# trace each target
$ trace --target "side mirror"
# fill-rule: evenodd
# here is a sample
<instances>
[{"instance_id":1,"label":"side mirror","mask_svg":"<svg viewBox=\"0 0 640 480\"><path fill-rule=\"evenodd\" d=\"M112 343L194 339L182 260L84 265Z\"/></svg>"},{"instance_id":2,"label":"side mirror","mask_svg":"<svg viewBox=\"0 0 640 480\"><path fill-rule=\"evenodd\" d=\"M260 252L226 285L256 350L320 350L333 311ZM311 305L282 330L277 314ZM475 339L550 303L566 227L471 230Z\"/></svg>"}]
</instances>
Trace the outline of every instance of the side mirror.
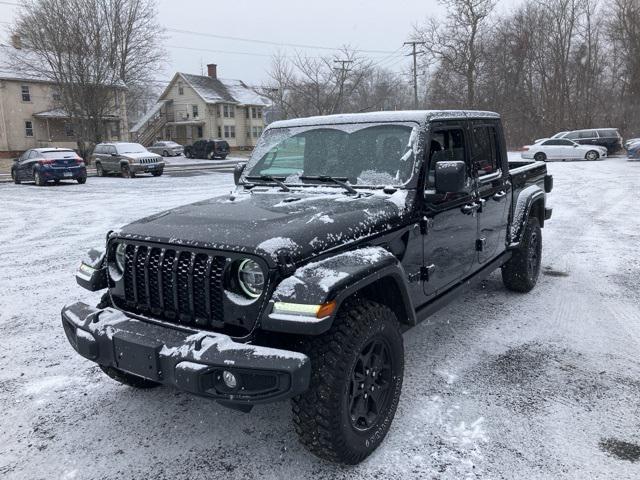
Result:
<instances>
[{"instance_id":1,"label":"side mirror","mask_svg":"<svg viewBox=\"0 0 640 480\"><path fill-rule=\"evenodd\" d=\"M469 193L469 186L467 182L466 165L464 161L441 161L436 163L435 168L435 189L438 194L453 193Z\"/></svg>"},{"instance_id":2,"label":"side mirror","mask_svg":"<svg viewBox=\"0 0 640 480\"><path fill-rule=\"evenodd\" d=\"M113 157L117 157L119 155L116 153L111 153L112 158Z\"/></svg>"},{"instance_id":3,"label":"side mirror","mask_svg":"<svg viewBox=\"0 0 640 480\"><path fill-rule=\"evenodd\" d=\"M580 145L574 144L573 147L576 148Z\"/></svg>"},{"instance_id":4,"label":"side mirror","mask_svg":"<svg viewBox=\"0 0 640 480\"><path fill-rule=\"evenodd\" d=\"M235 185L239 185L240 178L247 164L246 162L240 162L235 165L234 170L234 181Z\"/></svg>"}]
</instances>

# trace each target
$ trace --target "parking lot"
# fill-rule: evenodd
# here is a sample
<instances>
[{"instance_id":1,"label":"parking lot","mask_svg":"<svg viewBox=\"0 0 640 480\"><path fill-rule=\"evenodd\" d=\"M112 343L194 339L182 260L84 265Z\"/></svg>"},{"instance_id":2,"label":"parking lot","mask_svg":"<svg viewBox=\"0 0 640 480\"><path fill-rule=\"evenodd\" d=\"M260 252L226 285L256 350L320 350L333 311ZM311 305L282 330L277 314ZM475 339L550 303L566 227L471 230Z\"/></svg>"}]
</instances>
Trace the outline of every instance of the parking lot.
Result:
<instances>
[{"instance_id":1,"label":"parking lot","mask_svg":"<svg viewBox=\"0 0 640 480\"><path fill-rule=\"evenodd\" d=\"M406 373L401 401L387 440L360 466L343 468L318 460L299 445L291 424L288 402L256 407L249 415L229 410L210 401L167 388L139 392L117 384L73 351L63 334L59 313L63 304L78 300L96 303L99 297L76 286L73 273L86 249L102 246L107 231L148 214L231 191L234 187L229 171L202 170L154 178L90 178L84 186L73 183L46 186L0 184L0 293L0 407L5 418L0 428L0 477L11 479L62 479L339 478L597 478L620 480L638 478L640 456L640 210L640 163L618 157L598 162L549 163L556 187L550 196L554 214L544 230L543 273L535 290L526 296L504 290L498 271L476 288L405 335Z\"/></svg>"}]
</instances>

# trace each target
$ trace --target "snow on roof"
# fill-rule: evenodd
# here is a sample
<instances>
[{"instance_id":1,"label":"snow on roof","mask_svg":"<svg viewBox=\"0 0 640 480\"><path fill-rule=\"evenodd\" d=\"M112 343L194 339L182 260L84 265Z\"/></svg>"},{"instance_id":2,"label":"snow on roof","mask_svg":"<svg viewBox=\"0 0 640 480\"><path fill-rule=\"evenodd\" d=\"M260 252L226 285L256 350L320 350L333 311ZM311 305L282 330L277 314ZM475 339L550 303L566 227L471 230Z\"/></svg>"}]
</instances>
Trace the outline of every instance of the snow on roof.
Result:
<instances>
[{"instance_id":1,"label":"snow on roof","mask_svg":"<svg viewBox=\"0 0 640 480\"><path fill-rule=\"evenodd\" d=\"M52 78L42 73L43 69L33 68L34 65L42 64L42 60L32 52L26 49L17 49L12 46L0 44L0 79L49 83L51 84L55 83ZM127 88L122 80L114 79L113 87ZM23 58L24 62L19 66Z\"/></svg>"},{"instance_id":2,"label":"snow on roof","mask_svg":"<svg viewBox=\"0 0 640 480\"><path fill-rule=\"evenodd\" d=\"M70 118L70 116L66 110L62 108L56 108L51 110L40 112L33 114L35 117L44 118Z\"/></svg>"},{"instance_id":3,"label":"snow on roof","mask_svg":"<svg viewBox=\"0 0 640 480\"><path fill-rule=\"evenodd\" d=\"M240 80L214 78L207 76L196 75L184 73L178 73L196 92L206 103L218 103L222 102L235 103L242 105L254 105L265 106L270 105L270 101L266 98L261 96L256 92Z\"/></svg>"},{"instance_id":4,"label":"snow on roof","mask_svg":"<svg viewBox=\"0 0 640 480\"><path fill-rule=\"evenodd\" d=\"M281 128L318 125L360 123L395 122L414 122L423 123L429 120L436 119L479 118L499 118L499 115L495 112L463 110L409 110L407 111L391 111L345 114L318 116L287 120L277 121L269 125L269 128Z\"/></svg>"},{"instance_id":5,"label":"snow on roof","mask_svg":"<svg viewBox=\"0 0 640 480\"><path fill-rule=\"evenodd\" d=\"M9 80L26 80L40 82L52 83L50 79L40 73L30 71L25 65L24 69L17 67L12 60L18 55L29 55L26 51L19 50L11 46L5 45L0 45L0 79Z\"/></svg>"}]
</instances>

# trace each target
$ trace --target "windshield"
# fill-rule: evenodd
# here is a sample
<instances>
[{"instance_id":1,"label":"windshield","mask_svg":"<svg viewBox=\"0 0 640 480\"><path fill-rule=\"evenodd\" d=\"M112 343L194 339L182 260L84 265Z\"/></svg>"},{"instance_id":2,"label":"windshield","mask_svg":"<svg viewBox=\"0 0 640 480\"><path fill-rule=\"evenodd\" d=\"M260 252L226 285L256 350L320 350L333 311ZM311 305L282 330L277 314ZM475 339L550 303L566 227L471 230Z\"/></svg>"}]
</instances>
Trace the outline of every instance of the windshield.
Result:
<instances>
[{"instance_id":1,"label":"windshield","mask_svg":"<svg viewBox=\"0 0 640 480\"><path fill-rule=\"evenodd\" d=\"M143 153L145 153L148 151L142 145L135 143L123 143L115 145L119 154Z\"/></svg>"},{"instance_id":2,"label":"windshield","mask_svg":"<svg viewBox=\"0 0 640 480\"><path fill-rule=\"evenodd\" d=\"M287 183L299 184L304 183L300 177L322 177L327 176L346 179L350 184L357 186L374 186L403 185L411 178L414 162L418 126L414 123L395 123L391 124L348 124L269 129L264 133L245 170L245 176L253 177L270 176L283 179Z\"/></svg>"}]
</instances>

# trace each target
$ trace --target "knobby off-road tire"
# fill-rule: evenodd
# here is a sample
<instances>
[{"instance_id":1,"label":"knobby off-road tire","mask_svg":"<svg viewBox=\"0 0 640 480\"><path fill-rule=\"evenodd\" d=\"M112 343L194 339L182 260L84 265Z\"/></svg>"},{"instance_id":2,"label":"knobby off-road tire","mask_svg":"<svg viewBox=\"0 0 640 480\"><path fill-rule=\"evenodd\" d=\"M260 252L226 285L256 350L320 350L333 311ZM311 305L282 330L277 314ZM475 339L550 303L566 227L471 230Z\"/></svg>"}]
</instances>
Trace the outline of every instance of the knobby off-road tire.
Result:
<instances>
[{"instance_id":1,"label":"knobby off-road tire","mask_svg":"<svg viewBox=\"0 0 640 480\"><path fill-rule=\"evenodd\" d=\"M393 312L385 306L367 300L349 301L342 307L331 329L323 335L309 339L305 346L305 352L310 356L312 371L311 385L308 391L292 400L293 422L301 443L316 456L330 461L347 464L357 464L374 451L384 439L394 418L402 387L404 364L403 342L397 319Z\"/></svg>"},{"instance_id":2,"label":"knobby off-road tire","mask_svg":"<svg viewBox=\"0 0 640 480\"><path fill-rule=\"evenodd\" d=\"M504 285L511 290L524 293L531 291L536 284L540 271L542 248L542 234L538 218L534 217L529 217L518 248L513 252L513 256L502 268L502 277Z\"/></svg>"},{"instance_id":3,"label":"knobby off-road tire","mask_svg":"<svg viewBox=\"0 0 640 480\"><path fill-rule=\"evenodd\" d=\"M155 382L123 371L116 368L100 365L100 367L105 374L114 380L124 385L141 389L148 389L160 386L160 383Z\"/></svg>"}]
</instances>

